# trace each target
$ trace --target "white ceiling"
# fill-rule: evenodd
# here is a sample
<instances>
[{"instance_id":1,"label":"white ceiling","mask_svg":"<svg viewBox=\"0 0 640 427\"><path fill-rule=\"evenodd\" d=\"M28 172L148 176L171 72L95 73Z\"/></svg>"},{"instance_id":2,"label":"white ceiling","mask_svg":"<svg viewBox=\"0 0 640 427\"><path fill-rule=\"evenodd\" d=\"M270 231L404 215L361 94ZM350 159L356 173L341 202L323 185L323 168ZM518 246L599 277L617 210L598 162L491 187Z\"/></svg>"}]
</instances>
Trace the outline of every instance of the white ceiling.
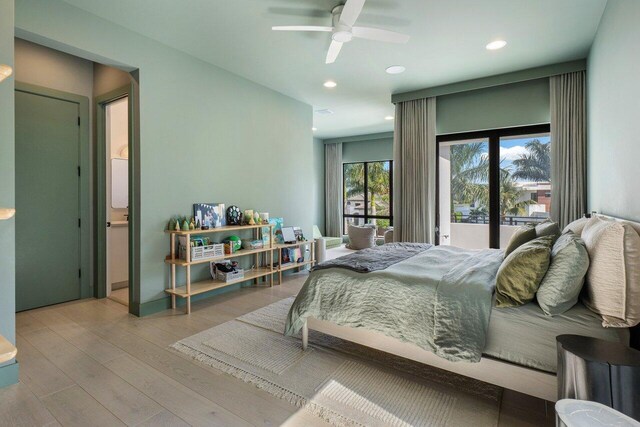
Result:
<instances>
[{"instance_id":1,"label":"white ceiling","mask_svg":"<svg viewBox=\"0 0 640 427\"><path fill-rule=\"evenodd\" d=\"M64 0L69 3L96 15L311 105L315 110L329 108L335 113L327 116L313 115L316 137L327 138L390 131L394 123L383 118L393 113L391 94L577 59L586 58L607 0L367 0L357 25L377 27L409 34L412 39L404 46L357 39L345 45L335 64L325 65L324 60L330 37L328 33L271 32L271 25L331 25L330 10L341 0L109 0ZM485 44L494 39L506 39L508 46L500 51L486 51ZM385 73L385 67L396 64L405 65L406 73L393 76ZM325 89L321 83L330 79L339 83L335 89Z\"/></svg>"}]
</instances>

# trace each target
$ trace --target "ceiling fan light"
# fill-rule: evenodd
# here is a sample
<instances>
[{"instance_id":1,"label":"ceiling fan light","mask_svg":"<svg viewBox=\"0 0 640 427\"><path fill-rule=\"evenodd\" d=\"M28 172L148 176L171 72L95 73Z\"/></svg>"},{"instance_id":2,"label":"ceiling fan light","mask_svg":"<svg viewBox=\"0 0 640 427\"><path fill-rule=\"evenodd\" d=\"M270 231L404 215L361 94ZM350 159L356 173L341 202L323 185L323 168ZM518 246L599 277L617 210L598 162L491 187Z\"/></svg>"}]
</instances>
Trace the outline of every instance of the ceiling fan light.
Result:
<instances>
[{"instance_id":1,"label":"ceiling fan light","mask_svg":"<svg viewBox=\"0 0 640 427\"><path fill-rule=\"evenodd\" d=\"M399 65L393 65L388 67L387 67L385 71L389 74L398 74L402 73L407 69L403 66Z\"/></svg>"},{"instance_id":2,"label":"ceiling fan light","mask_svg":"<svg viewBox=\"0 0 640 427\"><path fill-rule=\"evenodd\" d=\"M13 71L12 67L8 65L2 64L0 64L0 82L1 82L12 75Z\"/></svg>"},{"instance_id":3,"label":"ceiling fan light","mask_svg":"<svg viewBox=\"0 0 640 427\"><path fill-rule=\"evenodd\" d=\"M343 43L351 41L353 37L352 33L348 31L336 31L331 36L334 41Z\"/></svg>"}]
</instances>

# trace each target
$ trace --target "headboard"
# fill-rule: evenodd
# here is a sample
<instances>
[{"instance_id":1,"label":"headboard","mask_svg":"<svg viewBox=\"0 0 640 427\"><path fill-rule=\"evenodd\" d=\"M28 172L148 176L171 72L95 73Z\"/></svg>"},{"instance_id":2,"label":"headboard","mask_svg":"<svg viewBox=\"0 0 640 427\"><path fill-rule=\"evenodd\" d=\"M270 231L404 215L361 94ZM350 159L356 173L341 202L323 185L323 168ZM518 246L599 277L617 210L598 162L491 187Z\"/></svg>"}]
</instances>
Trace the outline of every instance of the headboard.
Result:
<instances>
[{"instance_id":1,"label":"headboard","mask_svg":"<svg viewBox=\"0 0 640 427\"><path fill-rule=\"evenodd\" d=\"M635 349L640 350L640 324L633 327L629 328L630 334L630 346ZM613 216L602 214L596 214L595 215L617 220L628 224L635 229L635 230L640 236L640 222L633 221Z\"/></svg>"}]
</instances>

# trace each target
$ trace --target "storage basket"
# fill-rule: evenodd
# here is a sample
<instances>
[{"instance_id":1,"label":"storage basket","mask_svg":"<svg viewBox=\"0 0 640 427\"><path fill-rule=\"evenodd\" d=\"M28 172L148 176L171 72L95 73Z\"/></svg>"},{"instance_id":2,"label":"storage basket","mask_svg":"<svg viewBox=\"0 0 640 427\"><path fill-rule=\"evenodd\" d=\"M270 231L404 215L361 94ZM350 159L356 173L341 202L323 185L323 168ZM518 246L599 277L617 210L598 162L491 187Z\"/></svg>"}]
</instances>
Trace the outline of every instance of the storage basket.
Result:
<instances>
[{"instance_id":1,"label":"storage basket","mask_svg":"<svg viewBox=\"0 0 640 427\"><path fill-rule=\"evenodd\" d=\"M224 244L212 244L212 245L193 247L191 247L191 261L195 261L207 259L224 258ZM186 261L186 251L184 246L180 246L180 258Z\"/></svg>"},{"instance_id":2,"label":"storage basket","mask_svg":"<svg viewBox=\"0 0 640 427\"><path fill-rule=\"evenodd\" d=\"M244 278L244 270L242 269L236 269L236 271L228 272L223 272L219 270L216 271L216 279L226 282L229 282L238 279Z\"/></svg>"}]
</instances>

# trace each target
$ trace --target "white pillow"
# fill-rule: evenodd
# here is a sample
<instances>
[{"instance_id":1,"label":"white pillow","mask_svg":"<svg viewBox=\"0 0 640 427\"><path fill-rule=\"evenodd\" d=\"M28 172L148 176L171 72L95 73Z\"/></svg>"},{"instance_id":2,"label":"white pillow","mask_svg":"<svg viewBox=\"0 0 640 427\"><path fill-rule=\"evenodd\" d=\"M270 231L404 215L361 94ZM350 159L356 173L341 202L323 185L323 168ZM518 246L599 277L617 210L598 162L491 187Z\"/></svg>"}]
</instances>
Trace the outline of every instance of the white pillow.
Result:
<instances>
[{"instance_id":1,"label":"white pillow","mask_svg":"<svg viewBox=\"0 0 640 427\"><path fill-rule=\"evenodd\" d=\"M582 233L582 237L590 257L590 265L586 278L586 291L583 297L584 304L593 311L601 315L603 319L603 327L631 327L640 323L640 235L627 223L597 216L590 219L585 226Z\"/></svg>"},{"instance_id":2,"label":"white pillow","mask_svg":"<svg viewBox=\"0 0 640 427\"><path fill-rule=\"evenodd\" d=\"M564 228L562 232L563 234L569 232L567 231L572 231L577 237L581 237L581 235L585 226L588 222L590 218L584 217L582 217L570 223Z\"/></svg>"},{"instance_id":3,"label":"white pillow","mask_svg":"<svg viewBox=\"0 0 640 427\"><path fill-rule=\"evenodd\" d=\"M348 248L358 250L363 249L370 248L375 246L375 241L376 229L375 225L356 226L349 224L348 229L349 243Z\"/></svg>"}]
</instances>

